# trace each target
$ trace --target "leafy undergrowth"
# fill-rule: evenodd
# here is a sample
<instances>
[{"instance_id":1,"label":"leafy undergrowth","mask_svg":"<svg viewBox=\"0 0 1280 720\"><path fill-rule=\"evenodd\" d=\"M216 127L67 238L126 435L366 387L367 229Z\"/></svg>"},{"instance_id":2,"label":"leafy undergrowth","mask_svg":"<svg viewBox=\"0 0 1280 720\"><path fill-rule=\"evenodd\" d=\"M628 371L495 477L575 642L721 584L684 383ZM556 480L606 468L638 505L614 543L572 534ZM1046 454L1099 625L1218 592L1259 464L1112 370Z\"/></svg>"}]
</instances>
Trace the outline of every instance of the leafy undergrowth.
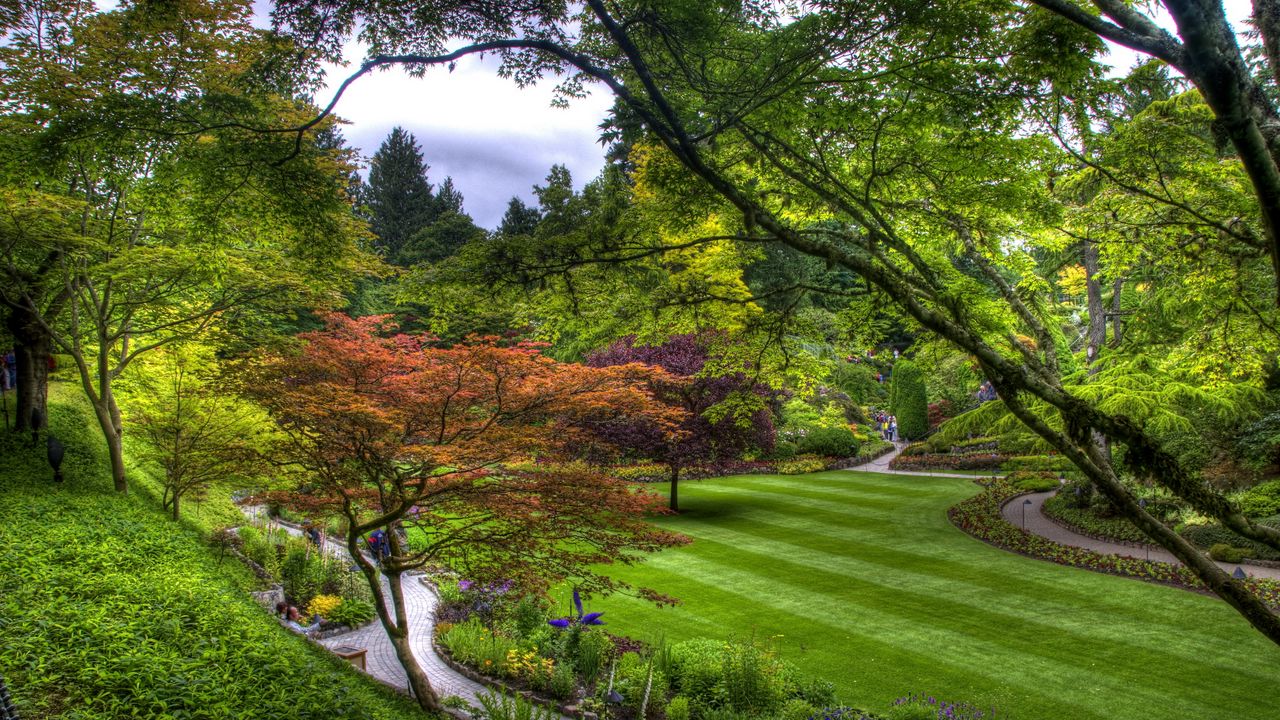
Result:
<instances>
[{"instance_id":1,"label":"leafy undergrowth","mask_svg":"<svg viewBox=\"0 0 1280 720\"><path fill-rule=\"evenodd\" d=\"M1100 553L1082 548L1061 545L1017 527L1005 520L1000 511L1004 503L1023 492L1005 480L997 479L990 483L983 492L950 508L947 515L958 528L988 543L1011 551L1060 564L1198 590L1205 587L1190 569L1180 565ZM1250 578L1245 585L1272 608L1280 608L1280 581Z\"/></svg>"},{"instance_id":2,"label":"leafy undergrowth","mask_svg":"<svg viewBox=\"0 0 1280 720\"><path fill-rule=\"evenodd\" d=\"M27 439L0 435L4 471L0 483L0 615L0 675L7 681L21 716L27 720L57 717L84 719L138 717L213 718L361 718L424 717L414 705L279 626L228 577L218 559L193 530L172 523L143 496L114 494L92 418L70 387L51 387L50 422L68 449L62 486L51 484L43 448L29 449Z\"/></svg>"}]
</instances>

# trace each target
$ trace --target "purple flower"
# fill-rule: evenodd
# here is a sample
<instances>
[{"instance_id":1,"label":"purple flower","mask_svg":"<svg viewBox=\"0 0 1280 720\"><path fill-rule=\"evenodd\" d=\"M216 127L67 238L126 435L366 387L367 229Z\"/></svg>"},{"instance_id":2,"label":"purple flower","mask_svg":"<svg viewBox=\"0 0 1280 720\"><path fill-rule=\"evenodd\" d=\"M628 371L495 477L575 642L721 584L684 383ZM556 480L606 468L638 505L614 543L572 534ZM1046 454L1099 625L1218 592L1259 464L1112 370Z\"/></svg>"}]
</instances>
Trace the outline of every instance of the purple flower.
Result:
<instances>
[{"instance_id":1,"label":"purple flower","mask_svg":"<svg viewBox=\"0 0 1280 720\"><path fill-rule=\"evenodd\" d=\"M583 607L579 591L575 588L573 591L573 601L577 614L577 618L568 617L549 620L547 624L561 628L566 628L575 622L582 625L604 625L603 621L599 619L603 612L596 612L584 614Z\"/></svg>"},{"instance_id":2,"label":"purple flower","mask_svg":"<svg viewBox=\"0 0 1280 720\"><path fill-rule=\"evenodd\" d=\"M469 591L473 586L473 581L462 579L464 580L459 580L458 585L459 589L463 591Z\"/></svg>"}]
</instances>

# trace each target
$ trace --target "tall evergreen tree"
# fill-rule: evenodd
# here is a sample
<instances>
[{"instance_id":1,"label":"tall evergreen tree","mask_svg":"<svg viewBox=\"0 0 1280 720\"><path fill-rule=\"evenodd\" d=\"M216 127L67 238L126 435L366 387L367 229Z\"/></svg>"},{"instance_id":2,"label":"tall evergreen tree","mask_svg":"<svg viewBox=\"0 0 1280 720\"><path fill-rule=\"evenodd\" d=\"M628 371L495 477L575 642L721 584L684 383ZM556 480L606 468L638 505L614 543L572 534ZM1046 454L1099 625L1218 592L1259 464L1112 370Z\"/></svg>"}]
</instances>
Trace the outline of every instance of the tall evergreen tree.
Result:
<instances>
[{"instance_id":1,"label":"tall evergreen tree","mask_svg":"<svg viewBox=\"0 0 1280 720\"><path fill-rule=\"evenodd\" d=\"M415 236L435 218L436 209L432 186L428 181L427 172L429 168L413 135L396 126L372 158L368 184L365 189L365 202L372 231L377 237L376 245L389 263L406 266L406 256L413 255L407 247Z\"/></svg>"},{"instance_id":2,"label":"tall evergreen tree","mask_svg":"<svg viewBox=\"0 0 1280 720\"><path fill-rule=\"evenodd\" d=\"M541 219L541 215L537 209L527 206L520 198L512 196L497 232L501 236L511 237L521 235L533 235Z\"/></svg>"},{"instance_id":3,"label":"tall evergreen tree","mask_svg":"<svg viewBox=\"0 0 1280 720\"><path fill-rule=\"evenodd\" d=\"M921 371L915 363L904 358L895 363L892 376L891 403L892 410L897 420L899 437L908 440L917 440L922 438L928 433L928 409L925 383Z\"/></svg>"},{"instance_id":4,"label":"tall evergreen tree","mask_svg":"<svg viewBox=\"0 0 1280 720\"><path fill-rule=\"evenodd\" d=\"M546 236L557 236L566 234L579 227L586 213L585 203L573 190L571 173L564 165L554 164L550 170L543 186L534 186L533 190L538 199L542 218L539 229Z\"/></svg>"},{"instance_id":5,"label":"tall evergreen tree","mask_svg":"<svg viewBox=\"0 0 1280 720\"><path fill-rule=\"evenodd\" d=\"M440 186L436 194L435 201L436 215L440 216L450 212L462 214L463 210L463 196L455 187L451 177L447 176Z\"/></svg>"}]
</instances>

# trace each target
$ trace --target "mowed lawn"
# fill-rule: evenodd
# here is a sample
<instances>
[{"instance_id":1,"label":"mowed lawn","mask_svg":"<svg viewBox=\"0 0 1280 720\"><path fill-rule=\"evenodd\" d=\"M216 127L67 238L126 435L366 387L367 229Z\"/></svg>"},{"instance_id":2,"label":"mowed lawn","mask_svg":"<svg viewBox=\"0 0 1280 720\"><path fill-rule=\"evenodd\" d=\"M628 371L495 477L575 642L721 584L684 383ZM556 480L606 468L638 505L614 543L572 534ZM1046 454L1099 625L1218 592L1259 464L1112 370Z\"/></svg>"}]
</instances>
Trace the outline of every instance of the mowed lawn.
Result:
<instances>
[{"instance_id":1,"label":"mowed lawn","mask_svg":"<svg viewBox=\"0 0 1280 720\"><path fill-rule=\"evenodd\" d=\"M1280 648L1265 640L1221 601L1188 592L1031 560L990 547L956 530L945 518L946 508L978 490L968 479L830 472L804 476L741 476L681 484L682 514L660 523L695 538L691 545L659 554L641 566L618 570L619 577L681 598L680 606L664 609L621 595L588 603L590 610L604 610L610 631L642 638L737 637L776 642L782 655L809 673L832 681L844 702L882 710L895 698L915 691L996 708L999 716L1017 720L1178 718L1183 720L1280 718Z\"/></svg>"}]
</instances>

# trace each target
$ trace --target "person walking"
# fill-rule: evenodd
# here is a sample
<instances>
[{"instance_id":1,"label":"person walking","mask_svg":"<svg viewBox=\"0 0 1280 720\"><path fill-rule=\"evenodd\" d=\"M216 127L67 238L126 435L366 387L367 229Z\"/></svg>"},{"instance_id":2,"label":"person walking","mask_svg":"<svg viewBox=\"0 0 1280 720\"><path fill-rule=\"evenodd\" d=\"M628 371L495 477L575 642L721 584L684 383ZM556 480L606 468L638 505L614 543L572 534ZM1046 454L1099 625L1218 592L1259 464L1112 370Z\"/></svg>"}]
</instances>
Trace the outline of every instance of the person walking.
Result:
<instances>
[{"instance_id":1,"label":"person walking","mask_svg":"<svg viewBox=\"0 0 1280 720\"><path fill-rule=\"evenodd\" d=\"M889 435L888 440L892 442L897 442L898 438L897 434L898 428L896 421L896 416L890 416L889 423Z\"/></svg>"}]
</instances>

